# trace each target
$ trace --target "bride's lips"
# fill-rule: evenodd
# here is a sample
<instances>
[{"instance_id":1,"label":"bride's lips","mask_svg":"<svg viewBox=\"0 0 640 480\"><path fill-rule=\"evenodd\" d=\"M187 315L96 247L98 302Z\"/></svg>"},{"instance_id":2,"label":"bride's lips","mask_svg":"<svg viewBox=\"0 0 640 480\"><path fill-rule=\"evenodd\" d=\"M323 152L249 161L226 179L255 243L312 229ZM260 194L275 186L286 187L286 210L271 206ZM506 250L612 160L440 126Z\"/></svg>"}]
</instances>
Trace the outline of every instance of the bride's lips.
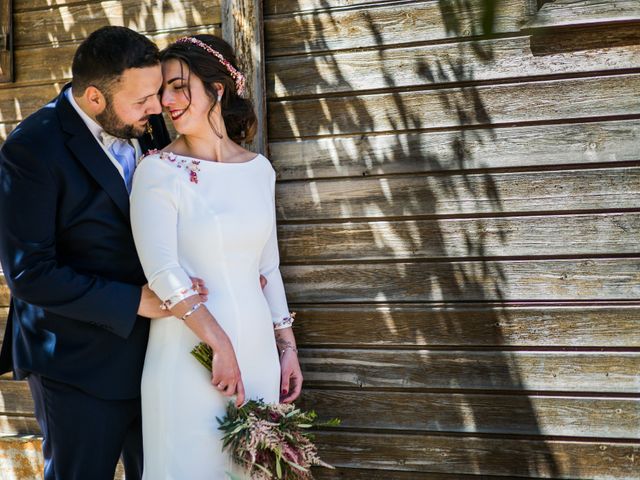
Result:
<instances>
[{"instance_id":1,"label":"bride's lips","mask_svg":"<svg viewBox=\"0 0 640 480\"><path fill-rule=\"evenodd\" d=\"M180 110L171 110L170 109L169 114L172 120L176 120L182 116L186 111L186 109L182 109Z\"/></svg>"}]
</instances>

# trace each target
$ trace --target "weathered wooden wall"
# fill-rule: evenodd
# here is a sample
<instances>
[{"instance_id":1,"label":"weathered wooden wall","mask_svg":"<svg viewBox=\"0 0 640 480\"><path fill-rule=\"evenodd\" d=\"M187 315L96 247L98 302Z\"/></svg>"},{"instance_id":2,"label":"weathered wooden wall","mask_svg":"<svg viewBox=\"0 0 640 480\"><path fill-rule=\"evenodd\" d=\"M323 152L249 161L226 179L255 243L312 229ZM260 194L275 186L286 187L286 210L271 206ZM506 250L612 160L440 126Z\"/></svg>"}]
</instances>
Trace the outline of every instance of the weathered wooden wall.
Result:
<instances>
[{"instance_id":1,"label":"weathered wooden wall","mask_svg":"<svg viewBox=\"0 0 640 480\"><path fill-rule=\"evenodd\" d=\"M221 17L219 0L141 1L125 0L94 2L75 0L13 0L13 19L15 39L15 83L0 83L0 144L21 120L58 94L62 87L70 80L72 56L79 43L92 31L104 25L125 25L147 35L161 47L179 36L194 33L208 33L221 34ZM33 414L33 405L25 383L0 379L0 467L0 477L4 480L34 480L41 477L42 460L38 452L39 442L29 436L40 433ZM9 296L3 280L0 289L0 328L3 333Z\"/></svg>"},{"instance_id":2,"label":"weathered wooden wall","mask_svg":"<svg viewBox=\"0 0 640 480\"><path fill-rule=\"evenodd\" d=\"M501 0L491 37L481 35L482 1L334 0L269 0L264 2L270 149L279 176L278 201L283 269L292 306L299 312L297 330L306 380L304 405L343 419L343 427L318 434L324 456L339 467L335 472L317 471L318 479L397 480L526 477L530 478L609 479L638 478L640 447L640 288L639 239L640 227L640 30L632 15L619 25L608 21L575 29L580 15L539 16L540 23L568 17L570 28L541 34L536 0ZM100 25L122 24L148 34L161 44L188 31L221 31L217 1L190 0L173 2L15 0L16 84L0 84L0 141L25 116L58 93L69 77L71 56L81 38ZM25 384L0 380L0 433L18 435L38 432ZM27 480L40 467L29 439L16 439L30 459L10 476L0 461L1 478ZM592 0L589 12L599 12L609 2ZM633 0L616 1L624 16ZM0 305L8 305L8 293L1 288Z\"/></svg>"},{"instance_id":3,"label":"weathered wooden wall","mask_svg":"<svg viewBox=\"0 0 640 480\"><path fill-rule=\"evenodd\" d=\"M270 153L279 176L278 205L280 243L289 298L298 315L297 333L306 380L304 403L326 417L341 416L343 426L317 435L325 458L339 468L334 472L318 471L318 478L364 480L494 478L640 479L640 95L640 26L631 1L614 2L624 24L607 17L612 3L599 0L572 2L578 10L539 14L536 0L499 1L491 36L481 28L485 1L457 1L269 0L264 2ZM546 29L554 19L568 20L569 29ZM581 11L588 26L579 28Z\"/></svg>"}]
</instances>

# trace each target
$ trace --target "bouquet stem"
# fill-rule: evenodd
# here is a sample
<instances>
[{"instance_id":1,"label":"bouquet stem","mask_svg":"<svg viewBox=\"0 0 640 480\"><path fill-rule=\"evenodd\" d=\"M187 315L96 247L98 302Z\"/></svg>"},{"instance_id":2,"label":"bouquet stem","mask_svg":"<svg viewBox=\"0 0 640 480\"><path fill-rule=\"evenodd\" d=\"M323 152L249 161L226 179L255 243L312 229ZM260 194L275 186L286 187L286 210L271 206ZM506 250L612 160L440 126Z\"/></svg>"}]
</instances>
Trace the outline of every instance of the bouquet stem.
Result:
<instances>
[{"instance_id":1,"label":"bouquet stem","mask_svg":"<svg viewBox=\"0 0 640 480\"><path fill-rule=\"evenodd\" d=\"M195 357L198 362L208 370L211 371L212 367L213 355L213 350L208 344L201 342L192 349L191 354Z\"/></svg>"}]
</instances>

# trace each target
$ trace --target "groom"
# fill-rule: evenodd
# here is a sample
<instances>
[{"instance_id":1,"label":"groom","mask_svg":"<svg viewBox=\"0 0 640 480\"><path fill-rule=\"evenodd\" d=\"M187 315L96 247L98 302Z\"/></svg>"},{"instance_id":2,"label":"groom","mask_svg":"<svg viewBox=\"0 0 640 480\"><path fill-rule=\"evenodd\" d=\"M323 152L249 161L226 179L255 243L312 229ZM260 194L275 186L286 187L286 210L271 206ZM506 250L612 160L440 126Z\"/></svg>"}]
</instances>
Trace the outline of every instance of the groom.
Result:
<instances>
[{"instance_id":1,"label":"groom","mask_svg":"<svg viewBox=\"0 0 640 480\"><path fill-rule=\"evenodd\" d=\"M150 318L164 316L158 298L149 290L136 253L129 222L129 193L136 158L144 151L168 145L170 139L160 116L161 108L158 95L162 79L157 47L147 38L125 27L105 27L91 34L78 48L72 64L73 78L56 99L23 121L11 134L0 150L0 259L12 297L1 362L5 372L13 368L18 379L27 378L35 403L36 415L44 436L45 480L112 480L118 459L122 453L127 480L139 479L142 471L140 402L140 382Z\"/></svg>"}]
</instances>

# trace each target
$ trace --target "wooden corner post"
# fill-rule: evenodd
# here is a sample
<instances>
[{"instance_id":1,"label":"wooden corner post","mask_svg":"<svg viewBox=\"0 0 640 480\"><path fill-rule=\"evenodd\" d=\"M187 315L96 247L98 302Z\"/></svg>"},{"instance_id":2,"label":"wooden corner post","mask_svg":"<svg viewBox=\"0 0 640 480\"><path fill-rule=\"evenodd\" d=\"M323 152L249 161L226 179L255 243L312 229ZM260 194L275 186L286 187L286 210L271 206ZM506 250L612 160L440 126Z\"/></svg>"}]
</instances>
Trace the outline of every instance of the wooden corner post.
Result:
<instances>
[{"instance_id":1,"label":"wooden corner post","mask_svg":"<svg viewBox=\"0 0 640 480\"><path fill-rule=\"evenodd\" d=\"M249 149L267 155L267 122L265 80L265 71L263 31L263 9L261 0L222 0L222 31L223 37L234 49L239 65L246 77L248 87L246 95L253 102L258 121L258 128L256 136L250 144L245 146Z\"/></svg>"},{"instance_id":2,"label":"wooden corner post","mask_svg":"<svg viewBox=\"0 0 640 480\"><path fill-rule=\"evenodd\" d=\"M0 0L0 82L13 82L14 78L13 61L13 43L12 20L12 0Z\"/></svg>"}]
</instances>

